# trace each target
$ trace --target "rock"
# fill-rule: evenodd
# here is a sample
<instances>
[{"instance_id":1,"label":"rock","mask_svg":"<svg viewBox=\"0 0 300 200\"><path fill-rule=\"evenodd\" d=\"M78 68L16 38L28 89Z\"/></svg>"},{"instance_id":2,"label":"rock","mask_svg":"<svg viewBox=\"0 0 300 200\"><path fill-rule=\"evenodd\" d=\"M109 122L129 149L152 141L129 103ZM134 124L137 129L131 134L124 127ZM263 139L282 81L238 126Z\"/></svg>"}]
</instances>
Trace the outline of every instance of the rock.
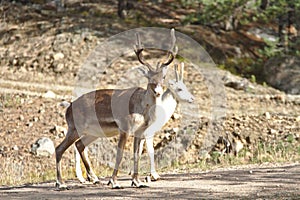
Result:
<instances>
[{"instance_id":1,"label":"rock","mask_svg":"<svg viewBox=\"0 0 300 200\"><path fill-rule=\"evenodd\" d=\"M20 121L24 121L24 116L22 115L20 115L19 118Z\"/></svg>"},{"instance_id":2,"label":"rock","mask_svg":"<svg viewBox=\"0 0 300 200\"><path fill-rule=\"evenodd\" d=\"M29 122L27 123L26 124L27 127L32 127L33 125L33 123Z\"/></svg>"},{"instance_id":3,"label":"rock","mask_svg":"<svg viewBox=\"0 0 300 200\"><path fill-rule=\"evenodd\" d=\"M51 58L51 56L49 55L45 55L44 60L50 60Z\"/></svg>"},{"instance_id":4,"label":"rock","mask_svg":"<svg viewBox=\"0 0 300 200\"><path fill-rule=\"evenodd\" d=\"M53 58L56 62L57 61L64 58L65 57L63 53L60 52L55 54L54 53Z\"/></svg>"},{"instance_id":5,"label":"rock","mask_svg":"<svg viewBox=\"0 0 300 200\"><path fill-rule=\"evenodd\" d=\"M178 127L174 127L176 128L172 128L172 130L174 133L178 133L179 129Z\"/></svg>"},{"instance_id":6,"label":"rock","mask_svg":"<svg viewBox=\"0 0 300 200\"><path fill-rule=\"evenodd\" d=\"M269 128L269 134L273 135L277 133L277 131L276 130L271 128L270 130Z\"/></svg>"},{"instance_id":7,"label":"rock","mask_svg":"<svg viewBox=\"0 0 300 200\"><path fill-rule=\"evenodd\" d=\"M55 98L56 96L56 94L52 91L48 91L42 96L45 98Z\"/></svg>"},{"instance_id":8,"label":"rock","mask_svg":"<svg viewBox=\"0 0 300 200\"><path fill-rule=\"evenodd\" d=\"M270 100L271 98L272 97L268 94L267 94L263 97L267 100Z\"/></svg>"},{"instance_id":9,"label":"rock","mask_svg":"<svg viewBox=\"0 0 300 200\"><path fill-rule=\"evenodd\" d=\"M32 64L30 65L35 69L37 69L39 65L39 64L38 60L34 60Z\"/></svg>"},{"instance_id":10,"label":"rock","mask_svg":"<svg viewBox=\"0 0 300 200\"><path fill-rule=\"evenodd\" d=\"M267 120L271 119L271 116L269 112L267 112L266 111L265 116Z\"/></svg>"},{"instance_id":11,"label":"rock","mask_svg":"<svg viewBox=\"0 0 300 200\"><path fill-rule=\"evenodd\" d=\"M15 144L12 148L12 150L17 151L19 150L19 147L16 145Z\"/></svg>"},{"instance_id":12,"label":"rock","mask_svg":"<svg viewBox=\"0 0 300 200\"><path fill-rule=\"evenodd\" d=\"M176 120L182 117L180 114L176 113L174 113L172 117L174 118L172 119L176 119Z\"/></svg>"},{"instance_id":13,"label":"rock","mask_svg":"<svg viewBox=\"0 0 300 200\"><path fill-rule=\"evenodd\" d=\"M243 90L247 89L248 85L247 86L247 82L243 81L235 82L231 81L233 82L228 81L230 82L226 82L225 85L226 87L230 87L236 90Z\"/></svg>"},{"instance_id":14,"label":"rock","mask_svg":"<svg viewBox=\"0 0 300 200\"><path fill-rule=\"evenodd\" d=\"M31 145L31 153L33 153L35 155L43 157L48 157L55 153L55 149L54 144L52 140L46 137L41 137L43 138L38 139L35 143Z\"/></svg>"},{"instance_id":15,"label":"rock","mask_svg":"<svg viewBox=\"0 0 300 200\"><path fill-rule=\"evenodd\" d=\"M225 74L222 78L223 82L224 80L224 85L227 87L234 88L232 89L239 90L245 90L250 87L250 84L248 80L244 78L242 78L235 76L232 74L228 72L229 73L225 73Z\"/></svg>"},{"instance_id":16,"label":"rock","mask_svg":"<svg viewBox=\"0 0 300 200\"><path fill-rule=\"evenodd\" d=\"M14 66L18 65L18 61L15 57L15 59L13 59L12 63Z\"/></svg>"},{"instance_id":17,"label":"rock","mask_svg":"<svg viewBox=\"0 0 300 200\"><path fill-rule=\"evenodd\" d=\"M44 109L41 109L37 112L41 114L45 113L45 110Z\"/></svg>"},{"instance_id":18,"label":"rock","mask_svg":"<svg viewBox=\"0 0 300 200\"><path fill-rule=\"evenodd\" d=\"M50 129L50 132L55 134L59 134L57 135L61 138L65 136L67 132L67 129L64 127L55 125L54 127Z\"/></svg>"},{"instance_id":19,"label":"rock","mask_svg":"<svg viewBox=\"0 0 300 200\"><path fill-rule=\"evenodd\" d=\"M295 56L287 56L277 57L278 56L271 58L265 65L263 71L264 69L264 75L267 83L272 86L285 92L289 94L300 94L300 71L299 64L300 66L300 61L299 57Z\"/></svg>"},{"instance_id":20,"label":"rock","mask_svg":"<svg viewBox=\"0 0 300 200\"><path fill-rule=\"evenodd\" d=\"M64 70L65 66L63 63L59 63L55 64L54 68L54 72L62 72Z\"/></svg>"}]
</instances>

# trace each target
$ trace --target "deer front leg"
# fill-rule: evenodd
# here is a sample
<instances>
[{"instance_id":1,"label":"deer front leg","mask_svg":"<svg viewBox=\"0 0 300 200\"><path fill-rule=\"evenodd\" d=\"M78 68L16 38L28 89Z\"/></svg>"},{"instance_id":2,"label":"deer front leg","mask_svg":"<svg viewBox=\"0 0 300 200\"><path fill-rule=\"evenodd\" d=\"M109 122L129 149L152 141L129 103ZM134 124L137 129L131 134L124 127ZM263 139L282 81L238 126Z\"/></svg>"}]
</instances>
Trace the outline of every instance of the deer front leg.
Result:
<instances>
[{"instance_id":1,"label":"deer front leg","mask_svg":"<svg viewBox=\"0 0 300 200\"><path fill-rule=\"evenodd\" d=\"M154 153L153 140L153 136L149 136L151 137L146 137L146 140L147 150L150 160L150 170L151 168L150 172L151 180L154 181L159 180L160 178L159 174L157 173L155 168Z\"/></svg>"},{"instance_id":2,"label":"deer front leg","mask_svg":"<svg viewBox=\"0 0 300 200\"><path fill-rule=\"evenodd\" d=\"M98 138L94 136L90 136L86 135L88 136L84 136L79 140L75 143L77 149L83 162L87 173L88 179L90 181L94 184L100 184L100 182L98 178L91 167L91 165L90 161L88 157L88 152L86 147ZM80 182L84 183L85 181L85 179L83 178L81 169L80 164L80 160L79 156L75 156L75 163L76 175Z\"/></svg>"},{"instance_id":3,"label":"deer front leg","mask_svg":"<svg viewBox=\"0 0 300 200\"><path fill-rule=\"evenodd\" d=\"M122 159L125 146L128 137L128 133L122 132L120 132L119 140L118 144L116 160L115 167L111 178L108 183L108 185L112 184L112 188L115 189L120 189L122 188L118 182L117 181L117 175L119 170L119 166L121 162Z\"/></svg>"},{"instance_id":4,"label":"deer front leg","mask_svg":"<svg viewBox=\"0 0 300 200\"><path fill-rule=\"evenodd\" d=\"M139 149L140 147L139 152L139 156L141 157L143 151L143 147L145 142L145 139L141 139L140 145ZM131 176L133 173L133 169L131 169L129 173Z\"/></svg>"},{"instance_id":5,"label":"deer front leg","mask_svg":"<svg viewBox=\"0 0 300 200\"><path fill-rule=\"evenodd\" d=\"M132 186L139 187L137 188L147 187L146 185L142 184L140 180L139 181L138 173L139 165L140 149L141 137L139 136L135 136L134 139L134 172L132 178Z\"/></svg>"}]
</instances>

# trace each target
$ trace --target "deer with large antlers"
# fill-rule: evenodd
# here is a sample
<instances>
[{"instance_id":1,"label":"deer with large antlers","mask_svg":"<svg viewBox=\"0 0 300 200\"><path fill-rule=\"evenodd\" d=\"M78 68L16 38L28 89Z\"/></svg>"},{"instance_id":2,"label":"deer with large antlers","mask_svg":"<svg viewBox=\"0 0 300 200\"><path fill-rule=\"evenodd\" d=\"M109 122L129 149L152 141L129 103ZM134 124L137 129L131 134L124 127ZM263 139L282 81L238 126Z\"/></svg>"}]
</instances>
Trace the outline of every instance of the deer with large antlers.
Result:
<instances>
[{"instance_id":1,"label":"deer with large antlers","mask_svg":"<svg viewBox=\"0 0 300 200\"><path fill-rule=\"evenodd\" d=\"M109 183L111 183L113 188L121 188L117 181L117 176L120 163L122 159L124 148L129 134L134 134L134 172L132 178L132 185L138 187L143 186L139 180L138 175L138 162L141 139L149 137L144 132L156 121L156 105L160 104L163 92L162 85L167 71L167 67L174 59L177 50L173 51L175 45L172 45L168 53L168 60L164 63L158 64L155 70L148 62L147 64L142 55L143 49L137 33L137 43L135 47L135 52L139 61L149 69L141 71L148 80L147 89L137 87L121 90L106 89L93 91L83 95L69 105L66 112L66 118L68 126L68 131L65 138L56 148L56 157L57 177L56 186L60 189L66 188L61 175L61 158L66 149L75 142L76 146L88 173L97 183L98 179L91 168L90 163L84 150L86 146L92 142L97 138L102 137L110 137L119 133L119 138L115 168ZM172 44L175 44L175 35L173 29L171 33Z\"/></svg>"},{"instance_id":2,"label":"deer with large antlers","mask_svg":"<svg viewBox=\"0 0 300 200\"><path fill-rule=\"evenodd\" d=\"M142 152L144 143L146 142L147 151L150 158L150 174L151 180L156 180L161 179L159 175L156 171L154 159L154 155L153 138L154 134L162 128L169 120L175 111L178 101L184 101L193 102L194 98L192 94L188 90L186 86L183 82L184 64L185 63L181 63L181 69L178 75L178 68L176 64L174 69L175 75L176 80L169 80L168 87L161 96L161 102L156 109L156 120L146 129L144 133L147 137L141 140L140 147L140 157ZM76 175L80 182L84 183L87 181L83 177L81 168L80 163L80 155L75 147L75 161ZM88 179L94 183L98 183L99 181L96 175L92 175L87 173ZM98 137L94 137L94 140L92 141L92 136L89 142L93 142ZM88 160L86 149L85 150L85 156Z\"/></svg>"}]
</instances>

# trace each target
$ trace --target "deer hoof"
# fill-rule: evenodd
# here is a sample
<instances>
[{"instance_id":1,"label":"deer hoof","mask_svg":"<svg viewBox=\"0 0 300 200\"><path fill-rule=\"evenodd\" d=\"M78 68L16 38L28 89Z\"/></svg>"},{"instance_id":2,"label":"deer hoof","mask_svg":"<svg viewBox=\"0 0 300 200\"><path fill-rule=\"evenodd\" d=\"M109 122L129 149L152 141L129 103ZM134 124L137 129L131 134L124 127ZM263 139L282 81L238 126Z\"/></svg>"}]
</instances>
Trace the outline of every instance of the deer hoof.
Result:
<instances>
[{"instance_id":1,"label":"deer hoof","mask_svg":"<svg viewBox=\"0 0 300 200\"><path fill-rule=\"evenodd\" d=\"M151 176L146 176L145 178L145 182L150 183L151 181Z\"/></svg>"},{"instance_id":2,"label":"deer hoof","mask_svg":"<svg viewBox=\"0 0 300 200\"><path fill-rule=\"evenodd\" d=\"M96 175L92 176L88 176L87 178L88 182L90 182L95 185L99 184L103 185L102 184Z\"/></svg>"},{"instance_id":3,"label":"deer hoof","mask_svg":"<svg viewBox=\"0 0 300 200\"><path fill-rule=\"evenodd\" d=\"M94 177L91 182L95 185L102 185L102 184L98 178L99 177Z\"/></svg>"},{"instance_id":4,"label":"deer hoof","mask_svg":"<svg viewBox=\"0 0 300 200\"><path fill-rule=\"evenodd\" d=\"M141 188L145 188L150 187L144 184L141 184L140 182L136 180L132 180L132 184L131 185L132 187Z\"/></svg>"},{"instance_id":5,"label":"deer hoof","mask_svg":"<svg viewBox=\"0 0 300 200\"><path fill-rule=\"evenodd\" d=\"M150 178L151 176L151 181L157 181L161 179L161 178L157 172L153 172L155 173L151 173Z\"/></svg>"},{"instance_id":6,"label":"deer hoof","mask_svg":"<svg viewBox=\"0 0 300 200\"><path fill-rule=\"evenodd\" d=\"M57 190L61 191L65 190L69 190L70 189L67 185L57 182L56 183L55 188L56 186Z\"/></svg>"},{"instance_id":7,"label":"deer hoof","mask_svg":"<svg viewBox=\"0 0 300 200\"><path fill-rule=\"evenodd\" d=\"M95 185L101 185L103 184L99 181L101 180L94 180L93 183Z\"/></svg>"},{"instance_id":8,"label":"deer hoof","mask_svg":"<svg viewBox=\"0 0 300 200\"><path fill-rule=\"evenodd\" d=\"M107 185L111 185L110 184L112 185L112 189L123 189L123 187L118 184L120 183L115 182L111 179L110 179Z\"/></svg>"},{"instance_id":9,"label":"deer hoof","mask_svg":"<svg viewBox=\"0 0 300 200\"><path fill-rule=\"evenodd\" d=\"M94 183L92 184L96 185L100 184L101 186L101 182L98 180L92 182Z\"/></svg>"},{"instance_id":10,"label":"deer hoof","mask_svg":"<svg viewBox=\"0 0 300 200\"><path fill-rule=\"evenodd\" d=\"M78 177L79 180L81 184L85 184L87 181L82 177Z\"/></svg>"}]
</instances>

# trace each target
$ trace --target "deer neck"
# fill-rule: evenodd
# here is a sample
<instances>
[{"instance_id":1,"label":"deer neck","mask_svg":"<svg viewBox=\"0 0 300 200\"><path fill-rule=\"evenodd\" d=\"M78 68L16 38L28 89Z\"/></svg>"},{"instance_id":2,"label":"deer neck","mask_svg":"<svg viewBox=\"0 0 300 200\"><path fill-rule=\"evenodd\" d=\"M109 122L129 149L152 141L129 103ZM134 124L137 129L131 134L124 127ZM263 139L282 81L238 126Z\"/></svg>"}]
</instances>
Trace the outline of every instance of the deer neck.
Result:
<instances>
[{"instance_id":1,"label":"deer neck","mask_svg":"<svg viewBox=\"0 0 300 200\"><path fill-rule=\"evenodd\" d=\"M152 113L152 120L153 118L151 125L145 130L144 135L146 138L151 137L164 126L165 123L168 122L175 110L177 105L177 101L172 93L168 88L160 97L159 99L156 99L156 103L153 107L154 109Z\"/></svg>"},{"instance_id":2,"label":"deer neck","mask_svg":"<svg viewBox=\"0 0 300 200\"><path fill-rule=\"evenodd\" d=\"M157 96L157 94L156 96L151 88L150 84L147 85L147 90L145 91L144 100L145 103L150 106L153 105L154 105L160 102L161 101L161 97L162 95Z\"/></svg>"},{"instance_id":3,"label":"deer neck","mask_svg":"<svg viewBox=\"0 0 300 200\"><path fill-rule=\"evenodd\" d=\"M164 123L163 124L167 122L170 118L174 112L176 108L177 104L177 102L171 90L167 89L160 97L155 99L155 118L160 121Z\"/></svg>"},{"instance_id":4,"label":"deer neck","mask_svg":"<svg viewBox=\"0 0 300 200\"><path fill-rule=\"evenodd\" d=\"M168 88L163 94L161 98L161 104L164 108L166 112L167 116L168 117L170 118L174 112L176 108L177 104L177 101L174 95L170 89Z\"/></svg>"}]
</instances>

